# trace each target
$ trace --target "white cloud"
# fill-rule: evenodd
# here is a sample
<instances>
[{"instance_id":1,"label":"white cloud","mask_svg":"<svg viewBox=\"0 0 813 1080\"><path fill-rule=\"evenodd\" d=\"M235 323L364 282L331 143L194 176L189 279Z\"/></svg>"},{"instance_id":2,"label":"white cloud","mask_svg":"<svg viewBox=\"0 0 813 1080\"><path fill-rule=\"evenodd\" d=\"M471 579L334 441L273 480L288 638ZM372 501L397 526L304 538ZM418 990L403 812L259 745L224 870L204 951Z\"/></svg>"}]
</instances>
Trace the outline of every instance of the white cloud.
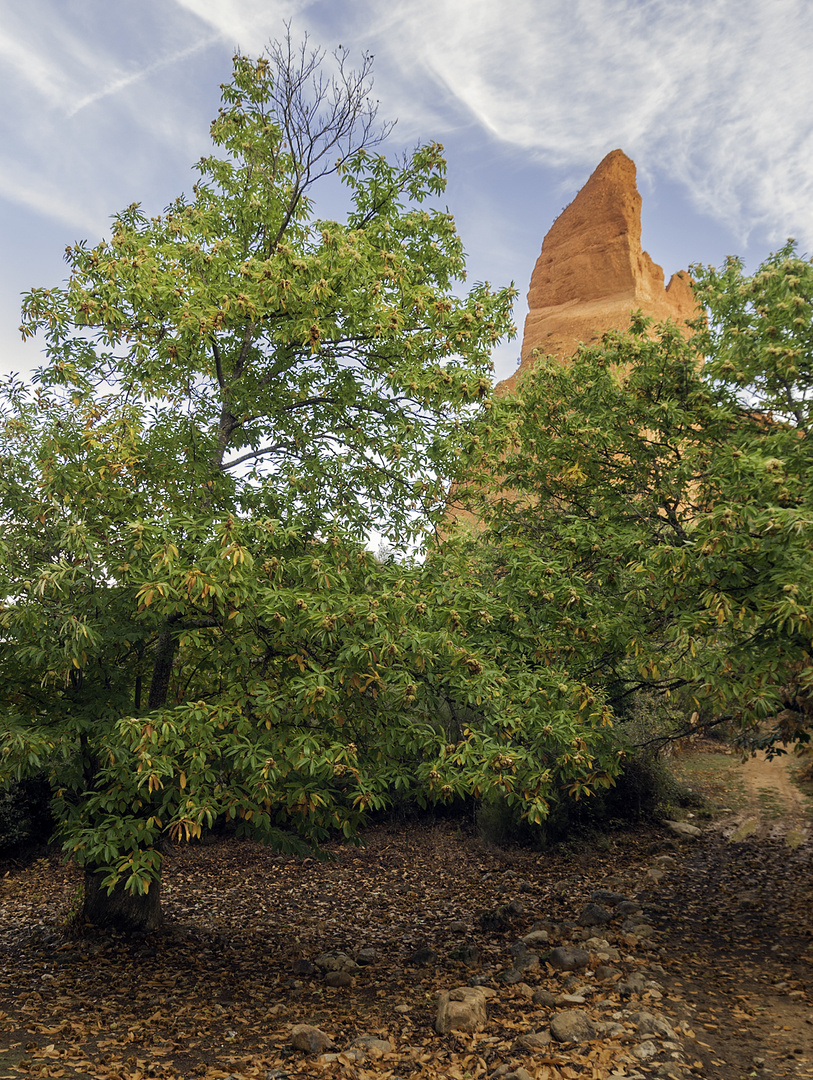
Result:
<instances>
[{"instance_id":1,"label":"white cloud","mask_svg":"<svg viewBox=\"0 0 813 1080\"><path fill-rule=\"evenodd\" d=\"M87 94L72 104L67 111L68 119L74 116L81 110L125 89L162 69L178 63L207 48L220 38L210 36L187 47L178 50L132 72L112 78L107 84Z\"/></svg>"},{"instance_id":2,"label":"white cloud","mask_svg":"<svg viewBox=\"0 0 813 1080\"><path fill-rule=\"evenodd\" d=\"M210 105L200 93L190 93L188 74L200 70L202 53L221 38L189 15L167 7L164 0L143 0L137 13L113 5L101 12L92 4L79 0L71 5L52 4L36 18L5 10L0 32L0 90L6 103L6 131L0 150L0 197L93 237L105 229L111 213L133 199L150 198L162 171L178 162L183 170L208 147L207 128L216 103L218 78L214 78ZM228 50L223 47L217 61L221 78L228 74ZM160 207L177 191L175 179L161 197Z\"/></svg>"},{"instance_id":3,"label":"white cloud","mask_svg":"<svg viewBox=\"0 0 813 1080\"><path fill-rule=\"evenodd\" d=\"M269 39L279 37L284 23L305 9L311 0L176 0L178 6L188 11L215 28L230 46L238 46L246 51L262 49Z\"/></svg>"},{"instance_id":4,"label":"white cloud","mask_svg":"<svg viewBox=\"0 0 813 1080\"><path fill-rule=\"evenodd\" d=\"M102 231L107 220L90 209L81 195L77 198L56 179L19 166L11 167L8 162L0 161L0 191L5 198L18 205L34 211L63 224L91 235Z\"/></svg>"},{"instance_id":5,"label":"white cloud","mask_svg":"<svg viewBox=\"0 0 813 1080\"><path fill-rule=\"evenodd\" d=\"M742 235L757 227L778 238L791 227L808 243L813 243L813 122L808 104L813 96L813 6L803 0L711 0L576 0L567 6L556 0L515 0L510 12L488 0L394 0L379 18L380 4L367 0L368 25L387 64L400 71L400 82L387 75L387 105L414 125L436 126L450 100L458 105L457 119L466 114L497 138L535 155L542 163L559 167L592 166L609 150L619 145L634 157L643 172L667 173L690 189L696 206Z\"/></svg>"}]
</instances>

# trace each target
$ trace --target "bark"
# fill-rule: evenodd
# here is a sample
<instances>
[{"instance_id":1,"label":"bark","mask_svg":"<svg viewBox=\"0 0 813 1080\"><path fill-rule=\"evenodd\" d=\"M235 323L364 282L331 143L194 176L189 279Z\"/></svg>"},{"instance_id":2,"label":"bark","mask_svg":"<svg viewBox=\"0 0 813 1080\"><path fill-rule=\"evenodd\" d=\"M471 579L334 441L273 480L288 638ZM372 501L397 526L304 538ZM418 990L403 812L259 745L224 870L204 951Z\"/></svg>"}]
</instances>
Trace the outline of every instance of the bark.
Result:
<instances>
[{"instance_id":1,"label":"bark","mask_svg":"<svg viewBox=\"0 0 813 1080\"><path fill-rule=\"evenodd\" d=\"M156 644L152 677L148 698L148 710L160 708L166 704L172 667L177 646L177 641L170 624L161 631Z\"/></svg>"},{"instance_id":2,"label":"bark","mask_svg":"<svg viewBox=\"0 0 813 1080\"><path fill-rule=\"evenodd\" d=\"M125 892L123 880L119 882L110 896L101 884L105 872L88 866L85 871L83 908L81 913L85 919L98 927L129 932L146 932L155 930L161 926L163 919L161 907L161 883L153 881L146 895L136 895Z\"/></svg>"}]
</instances>

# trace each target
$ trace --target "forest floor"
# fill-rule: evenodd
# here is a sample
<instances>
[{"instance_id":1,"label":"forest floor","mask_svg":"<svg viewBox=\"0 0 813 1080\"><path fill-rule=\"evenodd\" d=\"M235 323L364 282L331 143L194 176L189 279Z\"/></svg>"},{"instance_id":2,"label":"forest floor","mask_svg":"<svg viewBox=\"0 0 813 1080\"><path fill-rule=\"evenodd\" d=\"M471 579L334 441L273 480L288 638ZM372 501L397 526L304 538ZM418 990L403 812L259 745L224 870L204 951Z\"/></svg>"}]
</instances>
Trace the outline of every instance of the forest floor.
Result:
<instances>
[{"instance_id":1,"label":"forest floor","mask_svg":"<svg viewBox=\"0 0 813 1080\"><path fill-rule=\"evenodd\" d=\"M81 875L54 855L0 865L0 1078L31 1076L102 1080L340 1077L355 1080L514 1078L518 1080L605 1080L609 1077L674 1077L725 1080L813 1076L813 801L792 782L797 758L744 763L714 743L675 758L674 768L684 782L717 806L713 815L697 810L700 838L680 841L666 826L623 827L544 852L490 847L465 826L442 820L371 828L364 849L335 844L332 861L296 860L232 838L178 849L167 861L163 897L166 925L160 932L131 939L72 925ZM434 1032L439 992L472 982L491 988L486 1026L472 1034ZM579 921L597 889L623 895L643 908L643 929L613 919L607 926L585 927ZM553 1018L563 1011L583 1011L594 1023L592 1038L564 1043L549 1035ZM367 961L341 986L329 986L315 960L335 949ZM297 1024L315 1025L330 1037L329 1053L307 1055L291 1045L291 1030ZM567 973L548 961L548 947L583 945L591 954L588 969ZM516 975L517 940L535 928L548 931L549 945L532 947L542 962ZM362 1049L353 1043L362 1036L380 1040Z\"/></svg>"}]
</instances>

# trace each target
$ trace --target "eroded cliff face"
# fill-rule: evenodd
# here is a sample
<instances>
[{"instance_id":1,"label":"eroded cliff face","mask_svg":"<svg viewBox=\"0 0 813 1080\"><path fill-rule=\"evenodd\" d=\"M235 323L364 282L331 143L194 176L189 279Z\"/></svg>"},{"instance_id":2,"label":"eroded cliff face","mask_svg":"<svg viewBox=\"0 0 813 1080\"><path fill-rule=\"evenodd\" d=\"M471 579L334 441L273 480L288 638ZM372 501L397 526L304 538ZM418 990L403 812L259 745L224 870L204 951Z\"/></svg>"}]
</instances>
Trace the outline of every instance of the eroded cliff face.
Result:
<instances>
[{"instance_id":1,"label":"eroded cliff face","mask_svg":"<svg viewBox=\"0 0 813 1080\"><path fill-rule=\"evenodd\" d=\"M596 343L607 330L628 328L631 310L640 309L657 321L672 320L682 324L696 316L696 305L686 273L674 274L665 289L663 272L641 248L641 197L637 189L635 164L619 149L606 156L568 207L561 213L546 236L531 279L528 295L529 312L525 324L520 366L515 374L498 385L499 393L512 392L520 373L532 365L534 350L565 359L575 352L580 342Z\"/></svg>"},{"instance_id":2,"label":"eroded cliff face","mask_svg":"<svg viewBox=\"0 0 813 1080\"><path fill-rule=\"evenodd\" d=\"M669 320L683 325L698 314L687 273L675 273L665 288L663 271L641 247L641 197L637 189L635 164L619 149L606 156L545 237L532 277L528 294L529 311L525 323L520 365L514 374L496 386L496 394L512 394L520 375L534 365L534 352L555 356L564 362L576 352L580 343L595 344L609 329L627 330L631 312L638 309L658 323ZM451 489L447 518L479 529L478 518L455 502L456 491Z\"/></svg>"}]
</instances>

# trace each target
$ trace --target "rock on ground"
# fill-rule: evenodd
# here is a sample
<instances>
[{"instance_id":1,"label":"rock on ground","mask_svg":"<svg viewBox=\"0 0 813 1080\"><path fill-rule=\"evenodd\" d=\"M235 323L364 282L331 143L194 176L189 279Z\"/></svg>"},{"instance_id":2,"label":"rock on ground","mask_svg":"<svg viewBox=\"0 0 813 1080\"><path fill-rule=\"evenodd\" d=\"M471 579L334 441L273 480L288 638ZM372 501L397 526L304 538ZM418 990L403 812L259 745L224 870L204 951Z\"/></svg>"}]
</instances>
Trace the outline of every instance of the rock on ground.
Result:
<instances>
[{"instance_id":1,"label":"rock on ground","mask_svg":"<svg viewBox=\"0 0 813 1080\"><path fill-rule=\"evenodd\" d=\"M440 1034L445 1034L453 1030L472 1032L481 1031L487 1023L486 996L482 987L459 987L441 993L438 1003L438 1011L434 1029Z\"/></svg>"},{"instance_id":2,"label":"rock on ground","mask_svg":"<svg viewBox=\"0 0 813 1080\"><path fill-rule=\"evenodd\" d=\"M597 1034L597 1029L586 1013L580 1010L568 1010L556 1015L552 1020L550 1026L551 1033L558 1042L579 1042L588 1041L595 1038Z\"/></svg>"},{"instance_id":3,"label":"rock on ground","mask_svg":"<svg viewBox=\"0 0 813 1080\"><path fill-rule=\"evenodd\" d=\"M312 1054L319 1054L324 1052L334 1044L332 1038L319 1028L304 1023L294 1026L291 1032L291 1045L296 1049Z\"/></svg>"}]
</instances>

